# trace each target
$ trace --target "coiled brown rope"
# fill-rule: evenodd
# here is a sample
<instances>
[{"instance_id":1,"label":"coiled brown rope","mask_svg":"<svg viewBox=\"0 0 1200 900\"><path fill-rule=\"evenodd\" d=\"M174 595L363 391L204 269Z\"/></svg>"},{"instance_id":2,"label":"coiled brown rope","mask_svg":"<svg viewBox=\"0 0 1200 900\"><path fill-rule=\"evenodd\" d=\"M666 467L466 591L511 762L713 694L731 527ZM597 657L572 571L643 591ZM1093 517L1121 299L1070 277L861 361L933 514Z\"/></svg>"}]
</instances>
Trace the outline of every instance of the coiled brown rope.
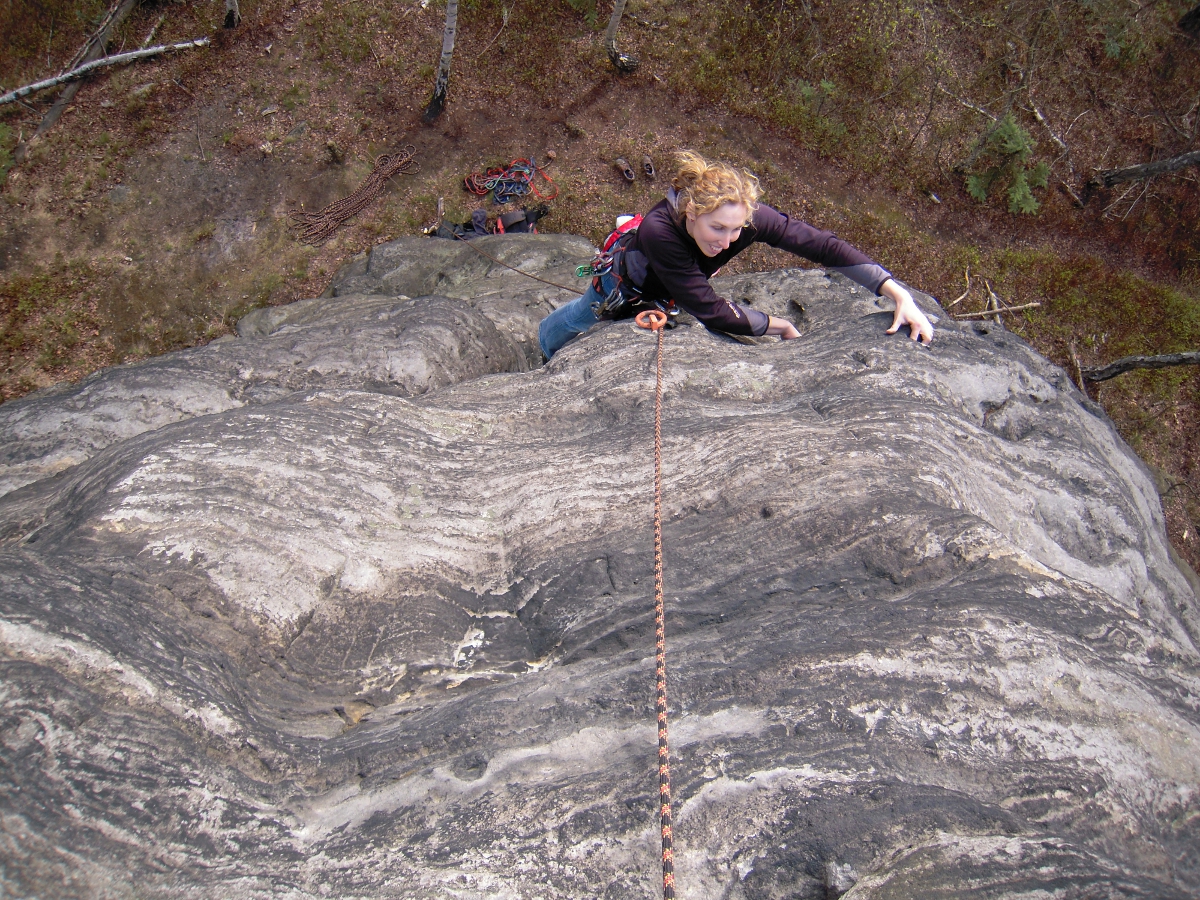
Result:
<instances>
[{"instance_id":1,"label":"coiled brown rope","mask_svg":"<svg viewBox=\"0 0 1200 900\"><path fill-rule=\"evenodd\" d=\"M420 169L414 158L416 148L409 146L398 153L378 156L374 169L361 185L348 196L329 205L317 213L291 213L290 218L292 227L299 229L298 240L303 243L315 245L326 241L341 224L356 215L381 194L388 179L397 174L412 174Z\"/></svg>"},{"instance_id":2,"label":"coiled brown rope","mask_svg":"<svg viewBox=\"0 0 1200 900\"><path fill-rule=\"evenodd\" d=\"M634 321L641 327L657 331L657 363L654 438L654 527L656 650L656 710L658 729L659 788L664 900L672 900L675 896L674 885L672 823L665 657L665 614L664 610L661 505L662 483L661 442L662 368L666 314L658 310L647 310L638 314Z\"/></svg>"}]
</instances>

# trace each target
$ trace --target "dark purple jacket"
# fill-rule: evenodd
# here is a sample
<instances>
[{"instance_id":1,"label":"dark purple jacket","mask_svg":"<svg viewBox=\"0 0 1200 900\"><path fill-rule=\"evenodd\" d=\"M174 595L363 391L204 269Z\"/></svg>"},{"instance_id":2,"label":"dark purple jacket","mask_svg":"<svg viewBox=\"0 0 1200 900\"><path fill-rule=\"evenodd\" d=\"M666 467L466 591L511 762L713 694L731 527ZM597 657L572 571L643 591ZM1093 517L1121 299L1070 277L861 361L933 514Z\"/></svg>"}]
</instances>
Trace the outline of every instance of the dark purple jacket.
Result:
<instances>
[{"instance_id":1,"label":"dark purple jacket","mask_svg":"<svg viewBox=\"0 0 1200 900\"><path fill-rule=\"evenodd\" d=\"M671 199L664 199L646 214L622 258L623 276L641 292L643 300L674 299L678 307L696 317L709 329L733 334L763 335L768 327L768 315L718 296L707 280L723 265L754 242L762 242L788 251L839 272L876 294L891 274L852 246L833 235L760 204L754 212L753 221L725 251L714 257L706 257L675 215Z\"/></svg>"}]
</instances>

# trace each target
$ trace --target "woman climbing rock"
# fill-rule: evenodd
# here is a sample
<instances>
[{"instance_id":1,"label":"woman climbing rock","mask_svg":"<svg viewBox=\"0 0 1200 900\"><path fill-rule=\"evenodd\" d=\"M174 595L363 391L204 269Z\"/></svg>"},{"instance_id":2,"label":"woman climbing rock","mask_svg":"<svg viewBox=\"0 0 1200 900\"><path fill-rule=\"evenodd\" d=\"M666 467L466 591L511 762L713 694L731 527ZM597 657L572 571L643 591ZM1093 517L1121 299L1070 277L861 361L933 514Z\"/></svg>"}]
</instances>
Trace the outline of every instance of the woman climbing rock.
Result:
<instances>
[{"instance_id":1,"label":"woman climbing rock","mask_svg":"<svg viewBox=\"0 0 1200 900\"><path fill-rule=\"evenodd\" d=\"M615 232L593 264L593 284L584 295L552 312L539 325L539 342L547 360L574 336L636 304L670 304L694 316L710 330L741 335L777 335L785 340L800 337L793 323L718 297L708 280L729 260L755 242L767 243L842 273L877 295L890 298L896 305L890 335L907 325L912 339L930 343L934 329L908 292L890 273L855 248L833 235L758 202L759 180L749 172L684 151L666 197L619 237Z\"/></svg>"}]
</instances>

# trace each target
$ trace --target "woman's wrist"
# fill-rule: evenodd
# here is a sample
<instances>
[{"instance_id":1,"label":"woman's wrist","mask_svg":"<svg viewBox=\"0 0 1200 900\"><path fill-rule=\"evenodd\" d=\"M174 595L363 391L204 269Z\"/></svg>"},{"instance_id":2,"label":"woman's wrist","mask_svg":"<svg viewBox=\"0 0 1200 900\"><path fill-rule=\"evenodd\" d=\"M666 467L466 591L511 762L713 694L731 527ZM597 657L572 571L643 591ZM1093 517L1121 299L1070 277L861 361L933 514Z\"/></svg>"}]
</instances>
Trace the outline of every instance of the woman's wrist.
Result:
<instances>
[{"instance_id":1,"label":"woman's wrist","mask_svg":"<svg viewBox=\"0 0 1200 900\"><path fill-rule=\"evenodd\" d=\"M889 277L879 288L879 295L893 300L894 302L899 303L913 299L908 291L893 277Z\"/></svg>"},{"instance_id":2,"label":"woman's wrist","mask_svg":"<svg viewBox=\"0 0 1200 900\"><path fill-rule=\"evenodd\" d=\"M765 334L781 336L784 340L798 338L800 335L794 324L787 320L779 317L768 316L768 326Z\"/></svg>"}]
</instances>

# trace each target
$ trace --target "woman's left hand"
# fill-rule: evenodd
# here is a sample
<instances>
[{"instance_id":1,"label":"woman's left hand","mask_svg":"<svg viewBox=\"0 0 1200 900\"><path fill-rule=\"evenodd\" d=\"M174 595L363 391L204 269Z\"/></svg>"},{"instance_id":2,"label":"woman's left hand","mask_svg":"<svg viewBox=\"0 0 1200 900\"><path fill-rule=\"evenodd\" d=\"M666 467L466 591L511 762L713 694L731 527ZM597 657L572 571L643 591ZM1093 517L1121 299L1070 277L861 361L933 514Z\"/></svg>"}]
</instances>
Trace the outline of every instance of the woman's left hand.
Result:
<instances>
[{"instance_id":1,"label":"woman's left hand","mask_svg":"<svg viewBox=\"0 0 1200 900\"><path fill-rule=\"evenodd\" d=\"M769 316L768 328L765 333L767 335L778 335L784 340L789 340L799 338L800 334L793 323L785 319L773 316Z\"/></svg>"},{"instance_id":2,"label":"woman's left hand","mask_svg":"<svg viewBox=\"0 0 1200 900\"><path fill-rule=\"evenodd\" d=\"M909 292L894 279L888 279L880 289L880 294L893 300L895 307L893 323L886 333L894 334L904 325L910 326L910 336L912 340L919 340L926 345L932 341L934 330L929 320L916 304Z\"/></svg>"}]
</instances>

